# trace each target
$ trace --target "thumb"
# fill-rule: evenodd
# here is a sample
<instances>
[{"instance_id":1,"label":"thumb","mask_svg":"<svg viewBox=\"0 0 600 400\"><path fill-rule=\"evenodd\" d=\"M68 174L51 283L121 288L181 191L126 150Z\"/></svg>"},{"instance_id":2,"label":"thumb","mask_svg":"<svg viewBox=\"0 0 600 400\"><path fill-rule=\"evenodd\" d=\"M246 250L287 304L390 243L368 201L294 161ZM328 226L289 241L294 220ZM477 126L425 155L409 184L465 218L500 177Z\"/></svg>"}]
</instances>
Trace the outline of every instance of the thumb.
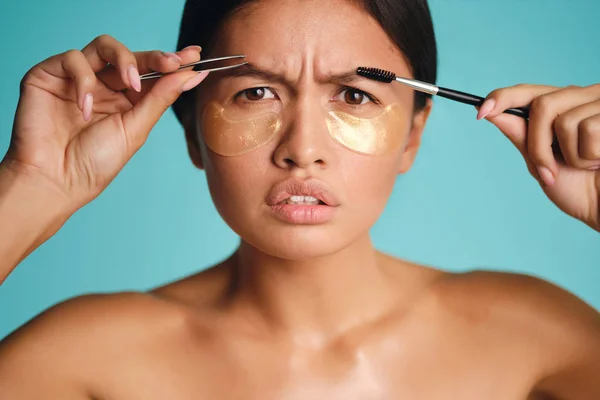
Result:
<instances>
[{"instance_id":1,"label":"thumb","mask_svg":"<svg viewBox=\"0 0 600 400\"><path fill-rule=\"evenodd\" d=\"M522 118L509 114L501 114L494 117L487 117L486 119L493 124L508 138L525 158L527 154L527 122Z\"/></svg>"},{"instance_id":2,"label":"thumb","mask_svg":"<svg viewBox=\"0 0 600 400\"><path fill-rule=\"evenodd\" d=\"M128 141L134 151L140 148L147 138L149 133L165 111L170 107L183 92L194 88L208 76L208 72L181 71L162 77L156 82L148 93L132 108L123 115L123 121L125 133Z\"/></svg>"},{"instance_id":3,"label":"thumb","mask_svg":"<svg viewBox=\"0 0 600 400\"><path fill-rule=\"evenodd\" d=\"M531 161L527 151L527 123L525 119L509 114L504 113L493 117L486 117L486 119L497 127L513 144L521 154L524 160L530 174L542 185L542 181L539 173Z\"/></svg>"}]
</instances>

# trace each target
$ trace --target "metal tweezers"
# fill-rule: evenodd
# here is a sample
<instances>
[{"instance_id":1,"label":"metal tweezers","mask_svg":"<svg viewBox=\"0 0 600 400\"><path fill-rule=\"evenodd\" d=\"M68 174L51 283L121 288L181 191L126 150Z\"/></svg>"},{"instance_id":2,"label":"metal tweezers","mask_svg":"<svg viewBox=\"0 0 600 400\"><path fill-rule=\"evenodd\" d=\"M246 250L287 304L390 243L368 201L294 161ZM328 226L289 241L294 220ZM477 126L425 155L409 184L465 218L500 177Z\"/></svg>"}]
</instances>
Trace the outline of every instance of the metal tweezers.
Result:
<instances>
[{"instance_id":1,"label":"metal tweezers","mask_svg":"<svg viewBox=\"0 0 600 400\"><path fill-rule=\"evenodd\" d=\"M167 75L192 66L199 65L207 63L212 63L220 61L241 58L245 58L245 55L235 55L233 56L228 56L209 59L202 60L195 62L187 64L181 66L175 71L167 73L153 72L140 75L140 80L160 78L165 75ZM236 64L225 66L211 68L204 65L198 68L193 68L194 71L216 71L223 70L240 67L248 63L249 62L244 62Z\"/></svg>"}]
</instances>

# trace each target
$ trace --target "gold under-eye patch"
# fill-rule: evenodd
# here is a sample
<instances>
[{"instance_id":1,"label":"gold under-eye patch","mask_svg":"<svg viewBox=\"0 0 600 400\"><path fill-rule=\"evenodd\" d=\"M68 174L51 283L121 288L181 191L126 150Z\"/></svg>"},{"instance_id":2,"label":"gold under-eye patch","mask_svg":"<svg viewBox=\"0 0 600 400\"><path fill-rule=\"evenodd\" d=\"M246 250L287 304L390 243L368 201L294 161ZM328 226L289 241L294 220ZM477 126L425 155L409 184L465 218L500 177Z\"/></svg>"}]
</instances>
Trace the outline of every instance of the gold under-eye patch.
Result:
<instances>
[{"instance_id":1,"label":"gold under-eye patch","mask_svg":"<svg viewBox=\"0 0 600 400\"><path fill-rule=\"evenodd\" d=\"M406 113L401 105L396 104L386 107L380 114L369 118L359 117L340 111L332 111L327 114L327 126L330 134L333 139L345 147L360 154L375 155L383 155L397 150L401 145L405 137L402 133L404 129L406 121Z\"/></svg>"},{"instance_id":2,"label":"gold under-eye patch","mask_svg":"<svg viewBox=\"0 0 600 400\"><path fill-rule=\"evenodd\" d=\"M212 151L223 156L237 156L257 149L265 145L277 135L281 128L282 124L280 116L274 112L263 112L257 115L232 115L220 104L215 102L211 102L206 105L203 113L202 122L202 131L205 142Z\"/></svg>"}]
</instances>

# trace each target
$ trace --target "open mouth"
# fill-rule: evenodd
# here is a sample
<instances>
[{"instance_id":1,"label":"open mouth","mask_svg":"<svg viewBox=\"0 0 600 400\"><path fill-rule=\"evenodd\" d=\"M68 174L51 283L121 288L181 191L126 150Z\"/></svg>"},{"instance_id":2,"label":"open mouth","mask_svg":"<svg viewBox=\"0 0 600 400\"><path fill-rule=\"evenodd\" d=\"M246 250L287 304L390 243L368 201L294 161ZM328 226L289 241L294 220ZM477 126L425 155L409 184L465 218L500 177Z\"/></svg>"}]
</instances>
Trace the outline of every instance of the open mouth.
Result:
<instances>
[{"instance_id":1,"label":"open mouth","mask_svg":"<svg viewBox=\"0 0 600 400\"><path fill-rule=\"evenodd\" d=\"M335 196L329 191L324 184L315 179L305 180L301 180L293 178L289 178L274 185L266 198L266 203L271 207L292 205L290 206L300 206L311 207L319 206L338 207L339 203Z\"/></svg>"},{"instance_id":2,"label":"open mouth","mask_svg":"<svg viewBox=\"0 0 600 400\"><path fill-rule=\"evenodd\" d=\"M333 220L337 214L340 203L332 192L329 191L326 185L315 179L301 180L293 178L289 178L274 185L268 195L265 203L270 206L270 211L275 218L287 224L298 225L312 225L323 224Z\"/></svg>"},{"instance_id":3,"label":"open mouth","mask_svg":"<svg viewBox=\"0 0 600 400\"><path fill-rule=\"evenodd\" d=\"M315 197L311 196L295 195L291 195L291 196L278 204L282 204L281 205L285 204L292 205L305 205L309 206L322 205L327 205L326 203Z\"/></svg>"}]
</instances>

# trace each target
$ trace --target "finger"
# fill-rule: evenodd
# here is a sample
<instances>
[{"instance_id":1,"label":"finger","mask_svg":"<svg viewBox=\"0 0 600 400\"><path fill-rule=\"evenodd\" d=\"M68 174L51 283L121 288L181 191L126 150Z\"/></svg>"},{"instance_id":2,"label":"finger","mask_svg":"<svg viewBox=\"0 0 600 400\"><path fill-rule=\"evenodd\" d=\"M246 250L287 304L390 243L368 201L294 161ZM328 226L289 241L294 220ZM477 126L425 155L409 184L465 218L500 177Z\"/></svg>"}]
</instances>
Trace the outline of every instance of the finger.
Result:
<instances>
[{"instance_id":1,"label":"finger","mask_svg":"<svg viewBox=\"0 0 600 400\"><path fill-rule=\"evenodd\" d=\"M559 88L551 86L534 85L524 84L514 86L495 90L490 92L481 106L477 118L480 119L488 117L492 118L501 114L509 108L529 106L534 99L542 95L558 90Z\"/></svg>"},{"instance_id":2,"label":"finger","mask_svg":"<svg viewBox=\"0 0 600 400\"><path fill-rule=\"evenodd\" d=\"M139 73L144 74L150 72L171 72L178 68L180 65L200 60L200 53L202 49L200 46L193 45L185 48L177 52L165 52L157 50L137 52L133 53L135 56L138 63Z\"/></svg>"},{"instance_id":3,"label":"finger","mask_svg":"<svg viewBox=\"0 0 600 400\"><path fill-rule=\"evenodd\" d=\"M596 101L576 107L560 115L555 121L553 127L557 137L560 146L561 152L567 164L577 168L589 168L595 166L598 162L590 162L598 159L597 150L597 142L600 138L594 136L598 135L594 126L594 121L593 117L600 114L600 101Z\"/></svg>"},{"instance_id":4,"label":"finger","mask_svg":"<svg viewBox=\"0 0 600 400\"><path fill-rule=\"evenodd\" d=\"M526 138L527 126L526 120L509 114L501 114L495 117L486 117L487 120L496 126L499 130L503 132L506 136L523 156L527 156L527 147L526 149L527 142Z\"/></svg>"},{"instance_id":5,"label":"finger","mask_svg":"<svg viewBox=\"0 0 600 400\"><path fill-rule=\"evenodd\" d=\"M83 53L77 50L71 50L53 57L46 62L40 63L40 68L44 71L54 76L71 79L75 84L75 96L78 107L83 113L84 109L84 105L89 105L84 102L86 95L92 92L96 84L96 76Z\"/></svg>"},{"instance_id":6,"label":"finger","mask_svg":"<svg viewBox=\"0 0 600 400\"><path fill-rule=\"evenodd\" d=\"M190 57L196 57L201 53L202 49L202 47L197 45L190 45L176 52L179 56L183 58Z\"/></svg>"},{"instance_id":7,"label":"finger","mask_svg":"<svg viewBox=\"0 0 600 400\"><path fill-rule=\"evenodd\" d=\"M527 147L529 156L537 168L545 183L550 186L553 185L555 179L558 173L558 166L554 157L552 146L554 135L554 121L562 114L581 105L597 99L600 95L598 88L590 87L583 88L577 87L570 87L556 91L537 97L532 103L530 111L530 117L527 137L528 137Z\"/></svg>"},{"instance_id":8,"label":"finger","mask_svg":"<svg viewBox=\"0 0 600 400\"><path fill-rule=\"evenodd\" d=\"M504 113L492 118L488 117L487 119L505 134L505 135L522 155L529 171L533 177L539 180L539 177L535 167L529 158L527 152L527 140L526 136L527 130L527 124L525 120L515 116Z\"/></svg>"},{"instance_id":9,"label":"finger","mask_svg":"<svg viewBox=\"0 0 600 400\"><path fill-rule=\"evenodd\" d=\"M166 53L156 50L154 51L149 51L133 53L138 65L138 72L143 74L150 71L169 72L174 71L180 66L181 60L175 53ZM122 91L131 87L128 83L123 81L121 76L121 72L117 66L109 65L97 74L98 78L109 88L114 91Z\"/></svg>"},{"instance_id":10,"label":"finger","mask_svg":"<svg viewBox=\"0 0 600 400\"><path fill-rule=\"evenodd\" d=\"M157 52L164 57L160 57L154 52L147 52L150 53L154 53L154 55L150 54L150 57L139 57L138 62L140 66L140 71L144 71L141 73L156 72L171 72L178 68L181 65L199 61L202 48L196 45L192 45L174 53L170 52ZM172 62L165 64L165 58ZM172 68L175 63L176 69Z\"/></svg>"},{"instance_id":11,"label":"finger","mask_svg":"<svg viewBox=\"0 0 600 400\"><path fill-rule=\"evenodd\" d=\"M134 53L140 73L155 72L153 71L164 73L174 72L182 65L200 60L200 52L201 48L198 46L191 46L177 53L164 52L156 50L152 51L138 52ZM128 88L122 81L113 66L109 66L98 74L99 79L104 83L112 90L117 91L122 91ZM139 99L141 95L135 93L126 92L126 95L132 103L136 103ZM144 82L144 91L149 90L155 82L154 80Z\"/></svg>"},{"instance_id":12,"label":"finger","mask_svg":"<svg viewBox=\"0 0 600 400\"><path fill-rule=\"evenodd\" d=\"M124 114L123 119L129 150L132 153L138 150L146 140L150 131L162 115L175 101L183 91L190 90L195 87L206 78L208 72L181 71L164 77L158 80L147 94L130 110Z\"/></svg>"},{"instance_id":13,"label":"finger","mask_svg":"<svg viewBox=\"0 0 600 400\"><path fill-rule=\"evenodd\" d=\"M150 72L170 72L176 69L182 64L184 64L200 60L200 53L202 49L200 46L193 45L185 48L177 52L165 52L157 50L137 52L133 53L137 60L139 72L143 74Z\"/></svg>"},{"instance_id":14,"label":"finger","mask_svg":"<svg viewBox=\"0 0 600 400\"><path fill-rule=\"evenodd\" d=\"M579 151L582 158L591 161L591 165L586 168L595 168L600 166L600 109L598 113L585 119L579 124ZM600 102L593 103L598 110Z\"/></svg>"},{"instance_id":15,"label":"finger","mask_svg":"<svg viewBox=\"0 0 600 400\"><path fill-rule=\"evenodd\" d=\"M141 91L141 84L136 57L127 47L109 35L101 35L94 39L92 42L82 49L82 52L86 57L92 68L95 72L99 72L105 68L109 63L118 70L121 81L127 88L131 88L137 91Z\"/></svg>"}]
</instances>

